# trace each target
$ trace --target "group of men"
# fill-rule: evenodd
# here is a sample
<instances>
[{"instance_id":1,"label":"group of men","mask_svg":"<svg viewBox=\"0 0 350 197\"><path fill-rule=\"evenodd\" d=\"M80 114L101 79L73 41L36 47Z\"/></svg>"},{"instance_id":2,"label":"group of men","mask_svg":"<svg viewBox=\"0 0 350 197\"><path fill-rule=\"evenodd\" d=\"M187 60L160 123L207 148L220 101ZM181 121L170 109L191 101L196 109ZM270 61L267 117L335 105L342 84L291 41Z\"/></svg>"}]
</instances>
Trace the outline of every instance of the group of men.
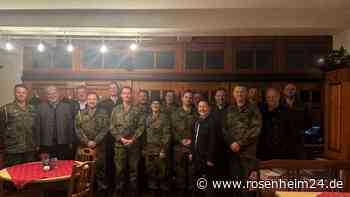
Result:
<instances>
[{"instance_id":1,"label":"group of men","mask_svg":"<svg viewBox=\"0 0 350 197\"><path fill-rule=\"evenodd\" d=\"M272 88L267 88L264 102L257 102L255 90L237 84L232 93L234 102L228 106L228 96L225 89L218 89L215 93L215 104L211 107L206 99L189 91L185 91L181 96L181 104L177 105L175 91L166 92L163 103L158 97L149 97L147 91L142 90L137 93L137 104L134 104L131 87L118 88L117 84L111 83L109 88L110 96L98 103L99 96L93 92L88 92L86 87L78 87L77 92L78 101L61 101L58 89L54 85L46 88L47 101L34 106L27 103L28 89L23 85L16 85L14 89L15 101L0 107L0 122L1 140L5 156L5 166L37 160L39 154L48 154L59 159L72 159L77 148L88 147L97 150L96 167L97 190L101 192L108 192L113 186L114 196L137 196L141 183L147 182L148 191L157 196L166 195L169 189L178 196L203 195L208 196L214 192L209 189L205 191L195 189L197 179L203 177L211 179L247 180L254 169L258 160L281 159L295 159L302 158L303 149L303 130L309 122L306 109L296 98L296 85L287 83L283 91L285 97L281 98L279 90ZM250 195L250 192L238 192L237 195ZM139 177L147 177L146 182Z\"/></svg>"}]
</instances>

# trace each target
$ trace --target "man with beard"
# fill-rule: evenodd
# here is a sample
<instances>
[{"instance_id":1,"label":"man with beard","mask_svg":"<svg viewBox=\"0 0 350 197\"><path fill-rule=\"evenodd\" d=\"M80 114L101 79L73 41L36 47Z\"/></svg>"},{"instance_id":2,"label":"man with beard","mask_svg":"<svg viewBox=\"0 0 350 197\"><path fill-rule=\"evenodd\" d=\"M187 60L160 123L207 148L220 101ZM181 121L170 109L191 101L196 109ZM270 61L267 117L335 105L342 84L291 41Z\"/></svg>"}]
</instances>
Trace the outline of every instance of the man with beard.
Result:
<instances>
[{"instance_id":1,"label":"man with beard","mask_svg":"<svg viewBox=\"0 0 350 197\"><path fill-rule=\"evenodd\" d=\"M104 137L108 131L110 125L109 122L109 117L106 111L97 107L97 101L98 97L96 93L87 93L87 107L84 109L78 112L75 118L75 123L76 133L80 143L81 148L88 147L92 149L96 149L96 168L97 190L100 195L106 195L106 191L107 189L105 169L105 145L103 142Z\"/></svg>"}]
</instances>

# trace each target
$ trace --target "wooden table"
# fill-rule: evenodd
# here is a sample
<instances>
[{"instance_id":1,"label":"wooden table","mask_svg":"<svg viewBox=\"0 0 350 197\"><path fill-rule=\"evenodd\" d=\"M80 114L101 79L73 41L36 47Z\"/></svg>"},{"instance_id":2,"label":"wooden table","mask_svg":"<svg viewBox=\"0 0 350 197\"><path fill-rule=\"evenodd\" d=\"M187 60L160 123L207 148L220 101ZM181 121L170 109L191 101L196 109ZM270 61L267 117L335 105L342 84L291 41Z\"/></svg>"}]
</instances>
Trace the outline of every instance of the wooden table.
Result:
<instances>
[{"instance_id":1,"label":"wooden table","mask_svg":"<svg viewBox=\"0 0 350 197\"><path fill-rule=\"evenodd\" d=\"M70 179L71 175L69 174L70 175L63 176L59 176L47 178L35 179L29 182L27 188L27 183L26 185L26 189L28 188L32 189L33 188L38 191L42 190L42 192L43 192L49 188L56 186L60 185L58 186L64 187L65 183ZM0 176L1 182L2 184L4 181L11 182L12 182L12 178L8 171L8 168L3 168L5 169L0 170ZM0 187L0 196L3 196L4 192L3 189L3 185L1 184ZM83 162L75 161L74 162L72 166L72 168L74 164L80 164ZM41 162L34 162L30 163L26 163L29 164L40 164L41 166Z\"/></svg>"},{"instance_id":2,"label":"wooden table","mask_svg":"<svg viewBox=\"0 0 350 197\"><path fill-rule=\"evenodd\" d=\"M316 197L317 195L321 193L322 192L277 192L279 191L275 192L275 195L278 197Z\"/></svg>"}]
</instances>

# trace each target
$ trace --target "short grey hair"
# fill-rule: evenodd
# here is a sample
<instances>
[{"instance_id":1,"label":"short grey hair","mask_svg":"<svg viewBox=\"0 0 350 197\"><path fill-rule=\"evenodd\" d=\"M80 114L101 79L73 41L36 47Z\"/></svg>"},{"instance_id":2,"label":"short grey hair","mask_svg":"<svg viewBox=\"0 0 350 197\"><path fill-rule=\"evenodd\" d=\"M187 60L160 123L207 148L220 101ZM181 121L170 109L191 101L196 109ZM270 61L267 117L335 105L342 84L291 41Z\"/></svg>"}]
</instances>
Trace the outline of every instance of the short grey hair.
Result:
<instances>
[{"instance_id":1,"label":"short grey hair","mask_svg":"<svg viewBox=\"0 0 350 197\"><path fill-rule=\"evenodd\" d=\"M57 92L58 90L56 86L50 85L51 86L47 86L45 89L46 93L48 93L48 92L53 90Z\"/></svg>"}]
</instances>

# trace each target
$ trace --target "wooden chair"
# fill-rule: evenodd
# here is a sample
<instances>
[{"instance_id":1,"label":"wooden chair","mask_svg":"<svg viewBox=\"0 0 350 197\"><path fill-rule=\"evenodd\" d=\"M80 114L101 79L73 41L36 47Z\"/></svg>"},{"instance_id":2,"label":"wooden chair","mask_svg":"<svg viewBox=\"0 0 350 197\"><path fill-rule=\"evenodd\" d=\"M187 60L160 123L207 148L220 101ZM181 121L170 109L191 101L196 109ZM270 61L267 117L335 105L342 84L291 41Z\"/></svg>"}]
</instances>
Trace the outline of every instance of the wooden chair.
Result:
<instances>
[{"instance_id":1,"label":"wooden chair","mask_svg":"<svg viewBox=\"0 0 350 197\"><path fill-rule=\"evenodd\" d=\"M343 189L333 188L323 188L320 190L320 188L316 188L315 191L324 191L332 192L339 191L350 191L349 177L350 173L350 161L332 160L270 160L268 161L262 161L258 163L257 170L257 176L259 181L262 180L261 174L260 170L265 169L282 169L286 172L282 175L284 180L285 179L291 176L291 180L297 179L298 180L308 180L308 178L317 179L323 178L330 180L336 179L335 180L343 181ZM300 189L288 190L289 191L313 191L309 188L304 190L299 188Z\"/></svg>"},{"instance_id":2,"label":"wooden chair","mask_svg":"<svg viewBox=\"0 0 350 197\"><path fill-rule=\"evenodd\" d=\"M68 188L68 197L92 197L93 193L94 182L95 174L95 161L88 161L81 164L73 166L72 173Z\"/></svg>"},{"instance_id":3,"label":"wooden chair","mask_svg":"<svg viewBox=\"0 0 350 197\"><path fill-rule=\"evenodd\" d=\"M95 149L87 148L79 148L76 154L75 159L75 160L84 162L87 161L95 161L96 159L96 151Z\"/></svg>"}]
</instances>

